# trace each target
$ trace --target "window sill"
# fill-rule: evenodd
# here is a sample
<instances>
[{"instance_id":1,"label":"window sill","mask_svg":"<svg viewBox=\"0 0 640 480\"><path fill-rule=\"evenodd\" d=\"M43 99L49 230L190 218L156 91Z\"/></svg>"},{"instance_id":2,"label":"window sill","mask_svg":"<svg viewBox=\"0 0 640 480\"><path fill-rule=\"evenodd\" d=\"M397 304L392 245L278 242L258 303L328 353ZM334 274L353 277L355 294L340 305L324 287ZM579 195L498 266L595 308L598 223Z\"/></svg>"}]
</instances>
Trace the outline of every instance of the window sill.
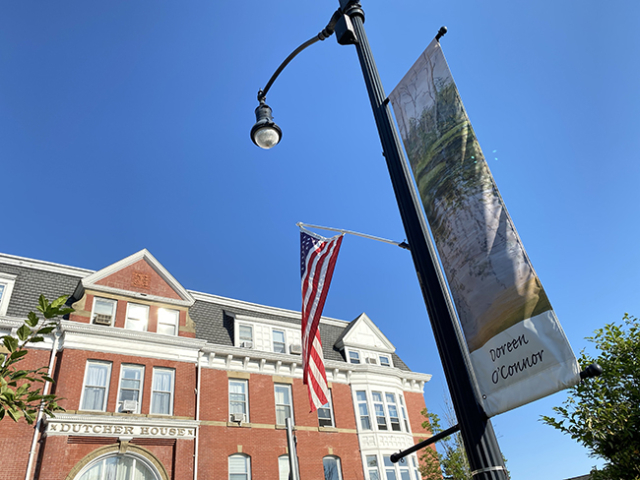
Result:
<instances>
[{"instance_id":1,"label":"window sill","mask_svg":"<svg viewBox=\"0 0 640 480\"><path fill-rule=\"evenodd\" d=\"M228 427L243 428L251 428L253 424L244 422L241 423L228 421L227 424Z\"/></svg>"}]
</instances>

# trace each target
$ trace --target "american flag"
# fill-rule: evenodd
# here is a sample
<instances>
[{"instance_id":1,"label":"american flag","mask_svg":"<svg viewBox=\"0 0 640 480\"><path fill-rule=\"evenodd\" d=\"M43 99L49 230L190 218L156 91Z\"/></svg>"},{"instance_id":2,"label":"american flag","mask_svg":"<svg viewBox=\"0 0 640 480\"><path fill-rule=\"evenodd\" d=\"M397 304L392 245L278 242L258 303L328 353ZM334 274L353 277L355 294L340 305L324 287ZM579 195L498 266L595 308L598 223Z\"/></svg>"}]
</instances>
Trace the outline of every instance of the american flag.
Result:
<instances>
[{"instance_id":1,"label":"american flag","mask_svg":"<svg viewBox=\"0 0 640 480\"><path fill-rule=\"evenodd\" d=\"M308 386L310 404L312 412L328 402L328 390L319 326L323 308L332 277L343 234L327 239L301 228L300 236L301 244L302 321L302 345L303 383Z\"/></svg>"}]
</instances>

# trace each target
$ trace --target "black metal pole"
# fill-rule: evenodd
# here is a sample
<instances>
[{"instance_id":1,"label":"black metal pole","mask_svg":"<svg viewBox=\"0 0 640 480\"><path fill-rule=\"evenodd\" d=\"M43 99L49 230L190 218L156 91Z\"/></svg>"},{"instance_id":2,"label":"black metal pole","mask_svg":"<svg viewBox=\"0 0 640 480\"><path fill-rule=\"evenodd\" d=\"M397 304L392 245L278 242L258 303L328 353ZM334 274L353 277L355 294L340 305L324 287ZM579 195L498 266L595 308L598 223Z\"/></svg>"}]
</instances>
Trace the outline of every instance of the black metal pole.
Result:
<instances>
[{"instance_id":1,"label":"black metal pole","mask_svg":"<svg viewBox=\"0 0 640 480\"><path fill-rule=\"evenodd\" d=\"M473 478L477 480L507 480L502 454L498 445L492 425L477 398L477 389L469 369L469 359L455 315L449 302L447 290L437 266L437 258L411 176L382 86L364 28L364 14L357 0L340 0L341 10L351 19L357 41L355 45L360 62L388 168L416 270L424 298L463 439Z\"/></svg>"}]
</instances>

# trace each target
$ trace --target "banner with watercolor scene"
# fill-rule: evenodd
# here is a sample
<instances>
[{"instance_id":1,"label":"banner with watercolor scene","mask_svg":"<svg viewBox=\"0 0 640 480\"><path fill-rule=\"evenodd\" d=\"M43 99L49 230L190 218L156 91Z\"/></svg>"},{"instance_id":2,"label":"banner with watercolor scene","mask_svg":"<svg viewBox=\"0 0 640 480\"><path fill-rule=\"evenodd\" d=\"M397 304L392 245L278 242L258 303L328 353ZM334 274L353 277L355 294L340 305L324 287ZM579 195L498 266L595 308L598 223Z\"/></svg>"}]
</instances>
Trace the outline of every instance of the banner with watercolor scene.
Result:
<instances>
[{"instance_id":1,"label":"banner with watercolor scene","mask_svg":"<svg viewBox=\"0 0 640 480\"><path fill-rule=\"evenodd\" d=\"M391 94L390 98L424 208L439 254L465 336L487 415L492 416L512 409L576 384L579 379L579 366L506 209L476 138L438 41L434 39Z\"/></svg>"}]
</instances>

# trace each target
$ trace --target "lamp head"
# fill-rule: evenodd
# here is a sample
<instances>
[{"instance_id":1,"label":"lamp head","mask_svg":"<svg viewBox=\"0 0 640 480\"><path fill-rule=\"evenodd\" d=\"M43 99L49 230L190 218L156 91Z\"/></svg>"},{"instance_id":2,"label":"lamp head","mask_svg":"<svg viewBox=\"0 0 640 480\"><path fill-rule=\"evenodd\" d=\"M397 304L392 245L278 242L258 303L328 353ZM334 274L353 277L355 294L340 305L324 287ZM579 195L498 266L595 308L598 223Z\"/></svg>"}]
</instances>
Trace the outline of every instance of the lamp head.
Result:
<instances>
[{"instance_id":1,"label":"lamp head","mask_svg":"<svg viewBox=\"0 0 640 480\"><path fill-rule=\"evenodd\" d=\"M265 104L263 99L261 99L260 104L255 110L256 118L256 122L251 130L251 138L254 144L264 149L270 149L280 142L282 135L281 129L277 126L273 120L271 108Z\"/></svg>"}]
</instances>

